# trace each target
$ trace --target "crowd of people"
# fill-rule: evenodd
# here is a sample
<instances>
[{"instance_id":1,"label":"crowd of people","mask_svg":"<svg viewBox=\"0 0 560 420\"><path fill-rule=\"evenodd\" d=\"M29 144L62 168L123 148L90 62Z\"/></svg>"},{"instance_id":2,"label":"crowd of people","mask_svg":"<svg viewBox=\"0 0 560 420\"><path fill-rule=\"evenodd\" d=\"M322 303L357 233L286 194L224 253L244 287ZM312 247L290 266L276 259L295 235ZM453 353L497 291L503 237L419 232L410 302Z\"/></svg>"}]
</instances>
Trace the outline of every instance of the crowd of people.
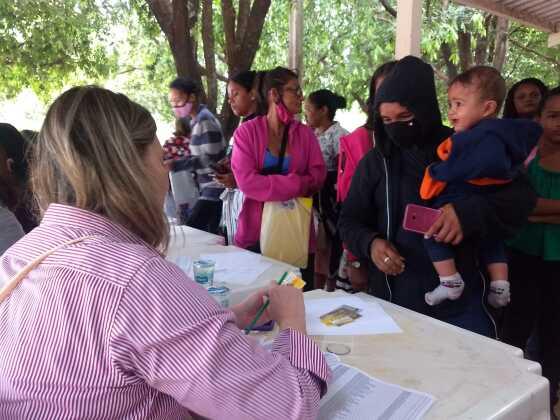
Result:
<instances>
[{"instance_id":1,"label":"crowd of people","mask_svg":"<svg viewBox=\"0 0 560 420\"><path fill-rule=\"evenodd\" d=\"M169 232L168 220L225 236L228 243L281 260L300 268L306 290L319 289L365 292L426 315L521 348L542 364L544 376L550 381L551 407L557 403L560 374L560 287L555 279L560 271L560 87L550 89L536 78L523 79L507 90L504 78L491 66L474 66L448 83L448 126L441 114L432 67L418 58L410 56L380 65L370 78L365 124L350 133L336 121L336 112L347 107L345 98L325 88L304 95L297 73L283 67L237 73L228 80L227 93L232 112L242 120L230 140L225 138L218 118L201 102L201 87L181 76L169 84L169 103L176 118L174 135L161 148L150 112L122 95L92 85L68 90L51 105L40 133L28 141L7 123L0 126L0 224L1 280L9 286L0 299L0 382L10 383L10 391L0 390L10 403L0 406L0 417L16 418L29 410L48 413L50 417L132 417L161 418L191 413L210 418L314 418L330 374L319 348L306 336L303 297L295 288L271 286L229 309L220 307L182 271L164 258ZM271 303L261 322L276 320L281 330L269 352L240 333L256 314L265 295ZM412 211L430 218L426 226L410 227ZM57 359L70 351L76 356Z\"/></svg>"}]
</instances>

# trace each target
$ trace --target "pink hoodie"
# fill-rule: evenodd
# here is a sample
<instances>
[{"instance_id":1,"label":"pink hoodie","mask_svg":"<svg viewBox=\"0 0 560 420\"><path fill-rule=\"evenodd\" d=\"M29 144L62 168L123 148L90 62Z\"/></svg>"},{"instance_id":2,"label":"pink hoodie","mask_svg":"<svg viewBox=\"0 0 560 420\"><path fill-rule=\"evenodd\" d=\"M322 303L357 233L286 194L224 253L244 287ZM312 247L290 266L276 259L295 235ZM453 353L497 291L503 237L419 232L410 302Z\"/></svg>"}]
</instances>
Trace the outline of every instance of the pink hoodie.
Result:
<instances>
[{"instance_id":1,"label":"pink hoodie","mask_svg":"<svg viewBox=\"0 0 560 420\"><path fill-rule=\"evenodd\" d=\"M239 126L234 133L234 144L231 165L238 187L245 195L243 204L237 224L237 230L234 241L235 245L245 248L255 245L260 240L260 233L263 203L270 201L284 201L297 197L310 196L319 191L326 178L326 168L317 138L310 128L297 121L290 123L288 147L287 152L290 158L289 170L287 175L261 175L266 150L268 143L268 126L266 116L261 116L253 119ZM312 230L311 240L314 244L314 235Z\"/></svg>"},{"instance_id":2,"label":"pink hoodie","mask_svg":"<svg viewBox=\"0 0 560 420\"><path fill-rule=\"evenodd\" d=\"M360 160L373 148L374 144L371 133L367 129L362 126L351 133L340 138L338 177L337 182L337 202L344 202L350 188L352 178Z\"/></svg>"}]
</instances>

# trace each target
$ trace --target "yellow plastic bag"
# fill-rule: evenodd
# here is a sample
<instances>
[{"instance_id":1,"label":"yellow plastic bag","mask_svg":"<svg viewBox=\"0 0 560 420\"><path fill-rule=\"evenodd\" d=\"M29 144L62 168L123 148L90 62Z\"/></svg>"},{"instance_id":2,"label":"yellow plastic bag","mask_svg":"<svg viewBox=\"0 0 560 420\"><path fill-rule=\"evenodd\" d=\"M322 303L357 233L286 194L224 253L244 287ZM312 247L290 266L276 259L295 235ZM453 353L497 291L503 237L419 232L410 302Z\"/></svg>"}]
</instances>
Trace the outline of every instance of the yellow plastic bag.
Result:
<instances>
[{"instance_id":1,"label":"yellow plastic bag","mask_svg":"<svg viewBox=\"0 0 560 420\"><path fill-rule=\"evenodd\" d=\"M301 197L282 202L265 202L263 210L260 237L260 246L262 255L278 260L297 267L303 268L307 267L309 247L310 230L312 209L312 198Z\"/></svg>"}]
</instances>

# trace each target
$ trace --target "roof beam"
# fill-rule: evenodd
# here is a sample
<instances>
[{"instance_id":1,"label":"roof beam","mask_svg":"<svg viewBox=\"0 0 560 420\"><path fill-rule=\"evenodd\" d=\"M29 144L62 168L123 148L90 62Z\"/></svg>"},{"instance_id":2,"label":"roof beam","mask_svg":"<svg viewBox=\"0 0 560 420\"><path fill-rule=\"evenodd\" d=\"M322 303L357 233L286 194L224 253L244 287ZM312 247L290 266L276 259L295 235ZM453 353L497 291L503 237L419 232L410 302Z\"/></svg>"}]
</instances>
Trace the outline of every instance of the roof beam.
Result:
<instances>
[{"instance_id":1,"label":"roof beam","mask_svg":"<svg viewBox=\"0 0 560 420\"><path fill-rule=\"evenodd\" d=\"M557 32L556 25L552 22L540 19L527 13L522 12L495 2L491 0L455 0L456 2L464 5L470 7L481 9L496 15L505 17L509 19L513 19L524 24L531 26L546 32Z\"/></svg>"}]
</instances>

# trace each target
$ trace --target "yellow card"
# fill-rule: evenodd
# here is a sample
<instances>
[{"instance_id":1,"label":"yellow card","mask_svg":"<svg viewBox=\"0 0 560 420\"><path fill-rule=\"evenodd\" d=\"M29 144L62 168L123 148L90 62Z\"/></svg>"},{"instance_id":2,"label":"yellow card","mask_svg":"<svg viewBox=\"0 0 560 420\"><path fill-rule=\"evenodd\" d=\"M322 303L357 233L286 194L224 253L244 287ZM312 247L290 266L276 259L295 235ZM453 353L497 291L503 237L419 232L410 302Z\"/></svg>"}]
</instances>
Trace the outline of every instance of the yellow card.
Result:
<instances>
[{"instance_id":1,"label":"yellow card","mask_svg":"<svg viewBox=\"0 0 560 420\"><path fill-rule=\"evenodd\" d=\"M289 272L282 284L285 285L290 285L298 289L303 289L304 285L305 286L306 282L304 281L298 276L292 272Z\"/></svg>"}]
</instances>

